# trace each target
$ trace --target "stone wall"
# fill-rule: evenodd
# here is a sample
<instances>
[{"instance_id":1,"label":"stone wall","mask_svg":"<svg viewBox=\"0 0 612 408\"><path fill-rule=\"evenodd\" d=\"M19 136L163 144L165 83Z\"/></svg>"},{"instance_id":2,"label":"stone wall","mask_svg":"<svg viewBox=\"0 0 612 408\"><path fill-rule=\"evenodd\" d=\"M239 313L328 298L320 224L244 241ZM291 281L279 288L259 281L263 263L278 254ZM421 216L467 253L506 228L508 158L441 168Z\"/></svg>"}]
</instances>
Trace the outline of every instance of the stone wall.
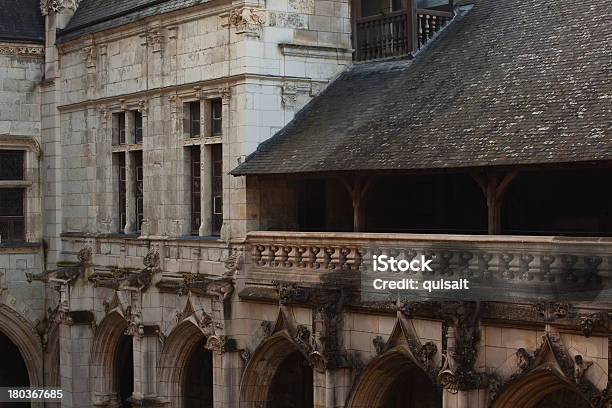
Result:
<instances>
[{"instance_id":1,"label":"stone wall","mask_svg":"<svg viewBox=\"0 0 612 408\"><path fill-rule=\"evenodd\" d=\"M41 282L28 283L29 277L40 275L44 268L42 198L44 193L41 160L41 100L40 83L43 77L44 53L43 46L38 44L8 43L0 42L0 150L15 150L22 151L24 156L24 180L2 180L2 188L23 188L24 196L25 242L10 242L4 236L0 241L0 329L20 350L30 374L30 383L43 386L44 376L42 357L42 343L37 331L42 327L46 311L45 288Z\"/></svg>"},{"instance_id":2,"label":"stone wall","mask_svg":"<svg viewBox=\"0 0 612 408\"><path fill-rule=\"evenodd\" d=\"M123 229L117 225L117 195L113 173L112 116L116 112L138 110L146 113L143 145L146 228L142 234L153 236L174 236L189 235L188 146L221 142L223 146L224 239L243 237L247 230L245 181L227 174L261 143L283 127L295 113L350 61L348 3L324 1L289 2L279 1L260 7L224 4L205 5L148 19L121 29L98 33L60 46L61 73L56 83L61 92L59 107L64 179L68 182L63 191L64 227L65 232L111 233ZM202 129L207 130L206 100L223 97L223 135L217 140L186 141L183 126L185 102L202 100Z\"/></svg>"}]
</instances>

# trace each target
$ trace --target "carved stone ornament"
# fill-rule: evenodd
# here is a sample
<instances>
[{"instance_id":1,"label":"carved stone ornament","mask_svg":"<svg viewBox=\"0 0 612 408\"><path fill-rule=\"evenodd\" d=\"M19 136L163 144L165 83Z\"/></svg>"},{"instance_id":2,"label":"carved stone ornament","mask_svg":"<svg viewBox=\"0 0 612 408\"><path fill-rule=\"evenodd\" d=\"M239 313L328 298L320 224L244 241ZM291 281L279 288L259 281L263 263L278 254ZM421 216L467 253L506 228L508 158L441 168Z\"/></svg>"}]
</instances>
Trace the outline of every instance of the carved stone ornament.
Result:
<instances>
[{"instance_id":1,"label":"carved stone ornament","mask_svg":"<svg viewBox=\"0 0 612 408\"><path fill-rule=\"evenodd\" d=\"M225 272L223 276L229 277L233 277L242 267L244 263L244 258L242 252L235 250L233 250L224 261Z\"/></svg>"},{"instance_id":2,"label":"carved stone ornament","mask_svg":"<svg viewBox=\"0 0 612 408\"><path fill-rule=\"evenodd\" d=\"M531 368L534 358L535 357L524 348L519 348L516 353L517 363L518 368L520 373L523 373L527 371Z\"/></svg>"},{"instance_id":3,"label":"carved stone ornament","mask_svg":"<svg viewBox=\"0 0 612 408\"><path fill-rule=\"evenodd\" d=\"M16 44L10 43L0 43L0 56L26 57L35 58L43 58L45 54L43 46L23 45Z\"/></svg>"},{"instance_id":4,"label":"carved stone ornament","mask_svg":"<svg viewBox=\"0 0 612 408\"><path fill-rule=\"evenodd\" d=\"M90 265L92 260L93 254L92 248L90 247L85 247L80 250L79 251L77 257L80 264L85 265Z\"/></svg>"},{"instance_id":5,"label":"carved stone ornament","mask_svg":"<svg viewBox=\"0 0 612 408\"><path fill-rule=\"evenodd\" d=\"M574 355L574 379L577 384L581 383L585 375L587 370L593 365L593 362L584 360L584 358L580 355Z\"/></svg>"},{"instance_id":6,"label":"carved stone ornament","mask_svg":"<svg viewBox=\"0 0 612 408\"><path fill-rule=\"evenodd\" d=\"M227 336L223 335L214 335L209 337L206 343L206 349L220 353L230 352L236 350L236 344L235 340Z\"/></svg>"},{"instance_id":7,"label":"carved stone ornament","mask_svg":"<svg viewBox=\"0 0 612 408\"><path fill-rule=\"evenodd\" d=\"M163 39L164 37L161 29L151 29L145 33L143 37L144 37L146 45L150 47L153 53L157 53L162 51Z\"/></svg>"},{"instance_id":8,"label":"carved stone ornament","mask_svg":"<svg viewBox=\"0 0 612 408\"><path fill-rule=\"evenodd\" d=\"M240 356L242 360L243 360L245 364L249 362L251 358L252 354L250 350L247 348L240 350Z\"/></svg>"},{"instance_id":9,"label":"carved stone ornament","mask_svg":"<svg viewBox=\"0 0 612 408\"><path fill-rule=\"evenodd\" d=\"M609 406L610 399L610 395L607 390L601 391L594 386L585 374L593 363L585 360L582 355L576 355L572 358L565 348L559 334L554 332L547 332L543 337L542 342L538 349L532 354L524 349L517 350L517 358L518 372L514 374L494 392L492 392L491 398L495 399L502 389L510 386L510 384L522 381L534 372L543 368L550 369L550 361L552 356L553 364L557 365L556 370L565 377L568 382L574 382L576 385L576 391L583 396L586 400L591 402L591 406L601 408Z\"/></svg>"},{"instance_id":10,"label":"carved stone ornament","mask_svg":"<svg viewBox=\"0 0 612 408\"><path fill-rule=\"evenodd\" d=\"M375 336L373 340L373 344L375 348L377 355L381 355L384 353L386 344L382 336Z\"/></svg>"},{"instance_id":11,"label":"carved stone ornament","mask_svg":"<svg viewBox=\"0 0 612 408\"><path fill-rule=\"evenodd\" d=\"M85 64L87 68L94 68L96 67L97 53L97 47L93 45L91 46L86 46L81 49L81 55Z\"/></svg>"},{"instance_id":12,"label":"carved stone ornament","mask_svg":"<svg viewBox=\"0 0 612 408\"><path fill-rule=\"evenodd\" d=\"M586 338L590 337L592 333L595 326L604 323L604 313L593 313L586 316L580 316L580 325L582 333Z\"/></svg>"},{"instance_id":13,"label":"carved stone ornament","mask_svg":"<svg viewBox=\"0 0 612 408\"><path fill-rule=\"evenodd\" d=\"M297 100L297 89L295 86L287 85L283 85L282 90L282 103L285 109L292 110L296 108Z\"/></svg>"},{"instance_id":14,"label":"carved stone ornament","mask_svg":"<svg viewBox=\"0 0 612 408\"><path fill-rule=\"evenodd\" d=\"M78 7L80 0L41 0L40 5L41 13L45 16L52 12L56 13L68 9L75 11Z\"/></svg>"},{"instance_id":15,"label":"carved stone ornament","mask_svg":"<svg viewBox=\"0 0 612 408\"><path fill-rule=\"evenodd\" d=\"M286 305L292 303L302 303L307 301L309 297L309 294L306 289L300 287L295 283L282 282L278 281L273 281L272 284L276 286L278 292L279 304L282 305Z\"/></svg>"},{"instance_id":16,"label":"carved stone ornament","mask_svg":"<svg viewBox=\"0 0 612 408\"><path fill-rule=\"evenodd\" d=\"M241 7L231 11L229 17L229 22L231 26L235 27L237 34L245 34L249 36L259 37L261 28L265 23L265 18L264 13L260 10L248 7Z\"/></svg>"}]
</instances>

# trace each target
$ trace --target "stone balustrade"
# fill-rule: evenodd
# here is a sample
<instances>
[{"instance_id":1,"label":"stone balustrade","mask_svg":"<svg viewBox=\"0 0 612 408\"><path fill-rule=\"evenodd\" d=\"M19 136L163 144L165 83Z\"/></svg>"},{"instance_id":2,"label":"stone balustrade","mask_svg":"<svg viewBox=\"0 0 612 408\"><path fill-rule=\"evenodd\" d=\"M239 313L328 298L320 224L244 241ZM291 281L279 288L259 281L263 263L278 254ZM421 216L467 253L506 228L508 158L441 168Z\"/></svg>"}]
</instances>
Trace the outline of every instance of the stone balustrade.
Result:
<instances>
[{"instance_id":1,"label":"stone balustrade","mask_svg":"<svg viewBox=\"0 0 612 408\"><path fill-rule=\"evenodd\" d=\"M513 290L519 287L535 290L540 296L544 291L559 290L568 292L595 291L599 294L608 289L608 282L612 269L612 238L577 238L555 237L441 235L405 234L333 233L277 232L250 232L247 238L246 253L246 264L247 276L251 279L270 279L314 283L327 282L326 275L341 272L350 279L353 272L356 282L364 268L371 268L373 255L386 255L410 261L422 256L431 260L431 272L407 272L403 277L426 279L456 279L463 278L505 286ZM593 292L586 296L592 301Z\"/></svg>"}]
</instances>

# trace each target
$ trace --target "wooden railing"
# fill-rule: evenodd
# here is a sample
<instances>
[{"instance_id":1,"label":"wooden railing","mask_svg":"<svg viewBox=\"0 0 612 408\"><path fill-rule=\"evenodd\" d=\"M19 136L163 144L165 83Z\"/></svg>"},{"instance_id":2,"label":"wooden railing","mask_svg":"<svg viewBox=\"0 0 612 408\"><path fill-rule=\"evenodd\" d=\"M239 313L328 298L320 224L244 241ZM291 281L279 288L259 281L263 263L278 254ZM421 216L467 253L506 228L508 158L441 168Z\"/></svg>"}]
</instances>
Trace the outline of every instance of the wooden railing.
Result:
<instances>
[{"instance_id":1,"label":"wooden railing","mask_svg":"<svg viewBox=\"0 0 612 408\"><path fill-rule=\"evenodd\" d=\"M418 9L417 12L417 25L416 29L417 33L417 43L419 49L435 36L435 34L443 28L451 21L453 17L452 13L441 11Z\"/></svg>"},{"instance_id":2,"label":"wooden railing","mask_svg":"<svg viewBox=\"0 0 612 408\"><path fill-rule=\"evenodd\" d=\"M357 31L356 35L357 41L356 60L367 60L384 58L409 54L411 50L410 39L411 39L408 19L408 15L404 9L403 11L394 12L381 16L375 16L364 18L358 20L356 26Z\"/></svg>"},{"instance_id":3,"label":"wooden railing","mask_svg":"<svg viewBox=\"0 0 612 408\"><path fill-rule=\"evenodd\" d=\"M355 60L360 61L393 57L405 56L419 49L450 21L453 17L453 13L431 10L418 9L413 17L408 10L396 11L380 15L358 18L355 25Z\"/></svg>"}]
</instances>

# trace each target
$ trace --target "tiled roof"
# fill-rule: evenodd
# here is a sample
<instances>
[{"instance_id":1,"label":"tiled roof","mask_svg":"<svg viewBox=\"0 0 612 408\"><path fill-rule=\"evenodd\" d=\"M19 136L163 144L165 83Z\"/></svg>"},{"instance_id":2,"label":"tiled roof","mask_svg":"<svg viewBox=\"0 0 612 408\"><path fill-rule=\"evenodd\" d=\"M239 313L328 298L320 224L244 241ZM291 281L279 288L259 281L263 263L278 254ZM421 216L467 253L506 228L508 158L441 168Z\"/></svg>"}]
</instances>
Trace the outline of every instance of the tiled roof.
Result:
<instances>
[{"instance_id":1,"label":"tiled roof","mask_svg":"<svg viewBox=\"0 0 612 408\"><path fill-rule=\"evenodd\" d=\"M8 41L34 43L44 43L45 36L44 35L45 28L44 19L41 13L39 0L0 0L0 41Z\"/></svg>"},{"instance_id":2,"label":"tiled roof","mask_svg":"<svg viewBox=\"0 0 612 408\"><path fill-rule=\"evenodd\" d=\"M64 42L75 39L83 35L101 31L134 22L147 17L161 14L200 4L206 3L214 0L82 0L76 12L65 29L61 31L58 36L58 42Z\"/></svg>"},{"instance_id":3,"label":"tiled roof","mask_svg":"<svg viewBox=\"0 0 612 408\"><path fill-rule=\"evenodd\" d=\"M607 0L580 2L572 0L475 0L474 9L447 29L424 51L411 60L361 63L351 67L300 112L292 122L265 143L232 173L236 175L358 170L391 170L451 168L612 160L612 4Z\"/></svg>"}]
</instances>

